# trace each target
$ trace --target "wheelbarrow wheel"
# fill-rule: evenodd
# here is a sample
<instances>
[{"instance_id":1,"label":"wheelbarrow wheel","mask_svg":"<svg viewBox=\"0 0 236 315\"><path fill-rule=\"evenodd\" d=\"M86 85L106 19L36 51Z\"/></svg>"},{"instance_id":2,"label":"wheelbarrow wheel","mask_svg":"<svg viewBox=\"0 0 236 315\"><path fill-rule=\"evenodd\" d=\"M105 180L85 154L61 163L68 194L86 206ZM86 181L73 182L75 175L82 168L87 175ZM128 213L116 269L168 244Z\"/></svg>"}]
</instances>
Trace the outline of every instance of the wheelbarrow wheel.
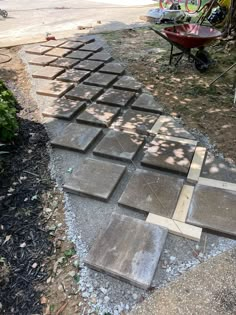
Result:
<instances>
[{"instance_id":1,"label":"wheelbarrow wheel","mask_svg":"<svg viewBox=\"0 0 236 315\"><path fill-rule=\"evenodd\" d=\"M195 58L196 56L195 62L195 66L198 71L203 73L204 71L205 73L208 69L210 64L211 64L211 60L209 55L206 51L202 50L200 50L196 53Z\"/></svg>"},{"instance_id":2,"label":"wheelbarrow wheel","mask_svg":"<svg viewBox=\"0 0 236 315\"><path fill-rule=\"evenodd\" d=\"M7 18L8 16L8 12L5 10L0 10L0 14L1 14L3 18Z\"/></svg>"}]
</instances>

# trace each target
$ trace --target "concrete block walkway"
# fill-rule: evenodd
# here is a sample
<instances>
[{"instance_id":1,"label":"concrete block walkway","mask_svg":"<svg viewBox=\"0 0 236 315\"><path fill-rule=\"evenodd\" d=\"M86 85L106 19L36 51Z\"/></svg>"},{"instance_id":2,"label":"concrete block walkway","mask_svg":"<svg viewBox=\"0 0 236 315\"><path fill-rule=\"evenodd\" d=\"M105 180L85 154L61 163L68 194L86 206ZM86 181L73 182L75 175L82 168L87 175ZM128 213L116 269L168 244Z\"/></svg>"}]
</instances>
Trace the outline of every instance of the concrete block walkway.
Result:
<instances>
[{"instance_id":1,"label":"concrete block walkway","mask_svg":"<svg viewBox=\"0 0 236 315\"><path fill-rule=\"evenodd\" d=\"M32 78L33 92L43 116L53 146L52 159L52 172L60 186L64 187L66 193L67 218L71 237L75 242L82 257L91 249L87 261L90 267L117 277L141 288L147 288L167 280L158 264L163 248L171 255L177 255L179 260L189 259L195 245L192 240L202 243L202 228L223 232L235 236L236 216L234 206L236 202L236 181L235 170L228 169L227 181L218 168L218 177L212 180L211 169L216 161L209 162L206 149L200 145L193 135L182 127L176 119L164 115L162 106L145 89L142 84L126 73L124 67L113 59L101 38L93 36L75 37L64 40L46 42L41 45L25 48L22 54ZM92 288L86 297L96 293L96 305L102 306L102 299L96 291L94 282L103 283L108 276L95 273L82 264L81 290L85 292L84 286L89 277ZM126 289L136 296L146 295L143 291L118 280L111 280L115 284L110 293L118 301L125 299L122 292ZM233 241L212 236L212 242L224 242L224 250L235 244ZM136 228L142 232L142 238L131 238L130 231ZM106 226L122 226L124 221L126 228L110 229ZM137 301L129 298L126 310ZM127 256L122 265L116 262L122 258L124 252ZM104 309L111 311L114 303ZM171 234L166 240L166 230ZM194 264L199 263L199 259L194 258ZM99 252L99 248L107 248L107 252L103 250ZM139 271L149 269L147 274ZM212 249L205 248L209 255ZM150 257L150 248L154 253ZM150 242L157 245L150 247ZM155 269L159 270L154 277Z\"/></svg>"}]
</instances>

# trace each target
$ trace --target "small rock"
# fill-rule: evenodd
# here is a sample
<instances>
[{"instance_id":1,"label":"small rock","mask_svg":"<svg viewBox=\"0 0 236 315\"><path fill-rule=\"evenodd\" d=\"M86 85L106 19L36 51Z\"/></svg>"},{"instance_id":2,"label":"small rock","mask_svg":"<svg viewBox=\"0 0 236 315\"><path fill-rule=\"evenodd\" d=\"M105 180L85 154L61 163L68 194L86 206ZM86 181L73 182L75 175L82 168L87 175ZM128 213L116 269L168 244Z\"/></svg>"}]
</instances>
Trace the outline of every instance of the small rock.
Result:
<instances>
[{"instance_id":1,"label":"small rock","mask_svg":"<svg viewBox=\"0 0 236 315\"><path fill-rule=\"evenodd\" d=\"M52 279L53 278L49 277L46 282L47 282L47 284L51 283Z\"/></svg>"},{"instance_id":2,"label":"small rock","mask_svg":"<svg viewBox=\"0 0 236 315\"><path fill-rule=\"evenodd\" d=\"M90 294L87 292L83 292L82 295L83 298L89 298Z\"/></svg>"},{"instance_id":3,"label":"small rock","mask_svg":"<svg viewBox=\"0 0 236 315\"><path fill-rule=\"evenodd\" d=\"M63 291L64 290L62 285L60 284L58 287L59 292L60 291Z\"/></svg>"},{"instance_id":4,"label":"small rock","mask_svg":"<svg viewBox=\"0 0 236 315\"><path fill-rule=\"evenodd\" d=\"M174 263L173 262L176 260L176 257L172 256L170 256L170 262Z\"/></svg>"},{"instance_id":5,"label":"small rock","mask_svg":"<svg viewBox=\"0 0 236 315\"><path fill-rule=\"evenodd\" d=\"M32 266L33 270L34 269L39 265L36 263L34 263Z\"/></svg>"},{"instance_id":6,"label":"small rock","mask_svg":"<svg viewBox=\"0 0 236 315\"><path fill-rule=\"evenodd\" d=\"M132 295L133 299L136 300L138 299L138 295L135 293L133 294Z\"/></svg>"},{"instance_id":7,"label":"small rock","mask_svg":"<svg viewBox=\"0 0 236 315\"><path fill-rule=\"evenodd\" d=\"M105 287L107 290L109 287L109 282L106 282Z\"/></svg>"},{"instance_id":8,"label":"small rock","mask_svg":"<svg viewBox=\"0 0 236 315\"><path fill-rule=\"evenodd\" d=\"M79 260L78 259L74 261L73 264L74 267L77 268L79 267Z\"/></svg>"},{"instance_id":9,"label":"small rock","mask_svg":"<svg viewBox=\"0 0 236 315\"><path fill-rule=\"evenodd\" d=\"M108 303L110 300L111 299L107 296L105 296L104 299L104 303Z\"/></svg>"},{"instance_id":10,"label":"small rock","mask_svg":"<svg viewBox=\"0 0 236 315\"><path fill-rule=\"evenodd\" d=\"M44 208L44 212L48 213L52 212L52 209L48 208Z\"/></svg>"},{"instance_id":11,"label":"small rock","mask_svg":"<svg viewBox=\"0 0 236 315\"><path fill-rule=\"evenodd\" d=\"M26 243L25 242L21 244L20 243L20 248L22 248L26 247Z\"/></svg>"},{"instance_id":12,"label":"small rock","mask_svg":"<svg viewBox=\"0 0 236 315\"><path fill-rule=\"evenodd\" d=\"M100 291L105 295L107 293L107 289L106 289L102 287L101 286Z\"/></svg>"},{"instance_id":13,"label":"small rock","mask_svg":"<svg viewBox=\"0 0 236 315\"><path fill-rule=\"evenodd\" d=\"M74 277L76 273L75 271L72 271L67 274L71 277Z\"/></svg>"},{"instance_id":14,"label":"small rock","mask_svg":"<svg viewBox=\"0 0 236 315\"><path fill-rule=\"evenodd\" d=\"M128 312L130 308L128 304L126 304L125 307L125 308Z\"/></svg>"}]
</instances>

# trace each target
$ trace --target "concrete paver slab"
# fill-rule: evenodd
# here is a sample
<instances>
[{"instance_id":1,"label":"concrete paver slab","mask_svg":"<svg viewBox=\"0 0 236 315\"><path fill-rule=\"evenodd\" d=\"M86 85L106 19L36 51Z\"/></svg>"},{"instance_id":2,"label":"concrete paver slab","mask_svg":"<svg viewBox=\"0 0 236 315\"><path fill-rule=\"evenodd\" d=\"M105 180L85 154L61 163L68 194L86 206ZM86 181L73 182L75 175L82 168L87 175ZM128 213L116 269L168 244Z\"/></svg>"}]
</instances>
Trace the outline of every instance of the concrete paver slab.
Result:
<instances>
[{"instance_id":1,"label":"concrete paver slab","mask_svg":"<svg viewBox=\"0 0 236 315\"><path fill-rule=\"evenodd\" d=\"M156 132L155 130L156 128L154 124L152 132L161 134L166 135L189 139L195 140L195 137L193 136L179 124L176 120L169 116L165 116L165 118L163 121L163 122Z\"/></svg>"},{"instance_id":2,"label":"concrete paver slab","mask_svg":"<svg viewBox=\"0 0 236 315\"><path fill-rule=\"evenodd\" d=\"M76 69L90 71L96 71L103 66L104 63L100 61L99 61L86 60L82 61L77 65L74 67Z\"/></svg>"},{"instance_id":3,"label":"concrete paver slab","mask_svg":"<svg viewBox=\"0 0 236 315\"><path fill-rule=\"evenodd\" d=\"M82 42L84 44L94 42L95 40L95 36L93 35L88 35L82 36L80 35L76 36L76 35L72 37L67 38L71 41L80 42Z\"/></svg>"},{"instance_id":4,"label":"concrete paver slab","mask_svg":"<svg viewBox=\"0 0 236 315\"><path fill-rule=\"evenodd\" d=\"M66 98L74 100L84 100L91 101L95 99L99 96L100 96L103 91L103 89L99 87L81 84L77 86L64 96L66 97Z\"/></svg>"},{"instance_id":5,"label":"concrete paver slab","mask_svg":"<svg viewBox=\"0 0 236 315\"><path fill-rule=\"evenodd\" d=\"M173 177L168 175L161 174L157 172L148 171L142 170L137 169L132 177L129 181L119 201L119 204L132 208L136 210L141 210L149 213L150 212L165 217L172 218L173 214L175 210L179 195L183 185L184 181L182 178Z\"/></svg>"},{"instance_id":6,"label":"concrete paver slab","mask_svg":"<svg viewBox=\"0 0 236 315\"><path fill-rule=\"evenodd\" d=\"M42 46L53 47L57 47L61 45L67 41L65 40L51 40L46 42L42 44L40 45Z\"/></svg>"},{"instance_id":7,"label":"concrete paver slab","mask_svg":"<svg viewBox=\"0 0 236 315\"><path fill-rule=\"evenodd\" d=\"M208 153L208 154L202 168L201 177L205 177L218 180L229 182L236 183L236 167L233 166L226 162L223 158L219 157L215 158L212 154L213 153Z\"/></svg>"},{"instance_id":8,"label":"concrete paver slab","mask_svg":"<svg viewBox=\"0 0 236 315\"><path fill-rule=\"evenodd\" d=\"M60 58L55 61L51 63L50 62L50 66L52 66L64 68L69 69L78 64L79 62L79 60L67 58Z\"/></svg>"},{"instance_id":9,"label":"concrete paver slab","mask_svg":"<svg viewBox=\"0 0 236 315\"><path fill-rule=\"evenodd\" d=\"M80 42L68 41L63 44L59 46L62 48L70 49L72 50L76 50L82 47L83 45L84 44Z\"/></svg>"},{"instance_id":10,"label":"concrete paver slab","mask_svg":"<svg viewBox=\"0 0 236 315\"><path fill-rule=\"evenodd\" d=\"M112 56L109 53L105 52L98 52L94 54L90 57L89 56L89 60L93 60L98 61L108 62L112 60Z\"/></svg>"},{"instance_id":11,"label":"concrete paver slab","mask_svg":"<svg viewBox=\"0 0 236 315\"><path fill-rule=\"evenodd\" d=\"M44 66L46 67L42 67L32 74L32 77L35 78L49 79L53 80L54 79L58 76L64 72L64 69L50 66Z\"/></svg>"},{"instance_id":12,"label":"concrete paver slab","mask_svg":"<svg viewBox=\"0 0 236 315\"><path fill-rule=\"evenodd\" d=\"M99 72L92 74L89 78L85 80L84 84L92 85L97 86L103 87L107 87L113 83L117 79L117 75L102 73L97 73Z\"/></svg>"},{"instance_id":13,"label":"concrete paver slab","mask_svg":"<svg viewBox=\"0 0 236 315\"><path fill-rule=\"evenodd\" d=\"M92 52L84 51L83 51L77 50L79 51L74 51L71 53L67 55L67 58L77 59L80 60L84 60L88 58L88 57L92 55Z\"/></svg>"},{"instance_id":14,"label":"concrete paver slab","mask_svg":"<svg viewBox=\"0 0 236 315\"><path fill-rule=\"evenodd\" d=\"M34 65L38 65L45 66L50 64L50 63L55 61L56 59L57 61L57 57L41 55L42 56L33 57L33 58L29 60L29 64Z\"/></svg>"},{"instance_id":15,"label":"concrete paver slab","mask_svg":"<svg viewBox=\"0 0 236 315\"><path fill-rule=\"evenodd\" d=\"M60 147L77 151L81 152L85 152L92 144L102 132L102 129L94 127L84 125L80 125L75 123L71 123L63 130L61 134L51 141L52 146Z\"/></svg>"},{"instance_id":16,"label":"concrete paver slab","mask_svg":"<svg viewBox=\"0 0 236 315\"><path fill-rule=\"evenodd\" d=\"M95 42L91 43L89 43L80 48L80 50L85 51L97 52L102 50L103 48L99 43Z\"/></svg>"},{"instance_id":17,"label":"concrete paver slab","mask_svg":"<svg viewBox=\"0 0 236 315\"><path fill-rule=\"evenodd\" d=\"M98 71L101 72L114 74L121 75L125 72L125 68L119 63L113 62L109 63L108 63Z\"/></svg>"},{"instance_id":18,"label":"concrete paver slab","mask_svg":"<svg viewBox=\"0 0 236 315\"><path fill-rule=\"evenodd\" d=\"M39 46L30 47L25 50L26 53L38 55L42 55L52 49L49 47L45 47L41 46L37 45Z\"/></svg>"},{"instance_id":19,"label":"concrete paver slab","mask_svg":"<svg viewBox=\"0 0 236 315\"><path fill-rule=\"evenodd\" d=\"M235 209L236 201L236 191L229 190L197 184L195 187L194 192L190 206L187 219L187 223L217 231L236 236L236 213Z\"/></svg>"},{"instance_id":20,"label":"concrete paver slab","mask_svg":"<svg viewBox=\"0 0 236 315\"><path fill-rule=\"evenodd\" d=\"M128 90L137 92L141 90L142 86L142 84L134 79L133 77L127 76L122 76L114 85L114 87L117 88L124 90Z\"/></svg>"},{"instance_id":21,"label":"concrete paver slab","mask_svg":"<svg viewBox=\"0 0 236 315\"><path fill-rule=\"evenodd\" d=\"M52 117L70 120L70 119L84 109L86 105L85 102L78 101L74 101L63 98L54 101L50 106L42 110L42 115L46 117Z\"/></svg>"},{"instance_id":22,"label":"concrete paver slab","mask_svg":"<svg viewBox=\"0 0 236 315\"><path fill-rule=\"evenodd\" d=\"M108 200L118 184L121 178L124 173L126 168L125 166L103 161L88 158L84 162L76 172L74 172L64 185L64 189L69 192L83 194L87 195L104 200Z\"/></svg>"},{"instance_id":23,"label":"concrete paver slab","mask_svg":"<svg viewBox=\"0 0 236 315\"><path fill-rule=\"evenodd\" d=\"M97 102L115 106L125 107L126 106L133 100L135 96L135 92L127 91L123 91L110 88L112 89L109 89L103 94L98 98Z\"/></svg>"},{"instance_id":24,"label":"concrete paver slab","mask_svg":"<svg viewBox=\"0 0 236 315\"><path fill-rule=\"evenodd\" d=\"M144 132L144 133L148 130L150 130L155 122L159 116L160 115L146 113L139 111L128 109L124 115L118 119L115 125L117 127L123 130L141 132L139 133Z\"/></svg>"},{"instance_id":25,"label":"concrete paver slab","mask_svg":"<svg viewBox=\"0 0 236 315\"><path fill-rule=\"evenodd\" d=\"M74 82L79 83L86 79L90 74L90 72L81 70L77 70L72 69L68 70L64 73L58 77L57 76L57 80L68 82Z\"/></svg>"},{"instance_id":26,"label":"concrete paver slab","mask_svg":"<svg viewBox=\"0 0 236 315\"><path fill-rule=\"evenodd\" d=\"M60 57L64 57L70 53L71 51L70 49L66 49L58 47L56 48L54 48L47 52L45 55L52 56Z\"/></svg>"},{"instance_id":27,"label":"concrete paver slab","mask_svg":"<svg viewBox=\"0 0 236 315\"><path fill-rule=\"evenodd\" d=\"M147 290L151 285L152 280L157 267L158 263L167 235L167 230L155 225L150 224L140 220L126 216L113 213L110 221L104 232L103 230L96 239L85 260L85 263L94 269L108 273L112 276L117 277L134 285Z\"/></svg>"},{"instance_id":28,"label":"concrete paver slab","mask_svg":"<svg viewBox=\"0 0 236 315\"><path fill-rule=\"evenodd\" d=\"M155 100L153 96L147 93L142 93L138 98L132 105L132 108L149 112L158 113L162 114L163 109Z\"/></svg>"},{"instance_id":29,"label":"concrete paver slab","mask_svg":"<svg viewBox=\"0 0 236 315\"><path fill-rule=\"evenodd\" d=\"M96 147L93 152L95 155L104 156L102 157L112 158L120 160L129 161L133 160L134 157L142 144L144 140L144 139L137 135L133 134L126 133L119 131L113 130L109 130L109 131Z\"/></svg>"},{"instance_id":30,"label":"concrete paver slab","mask_svg":"<svg viewBox=\"0 0 236 315\"><path fill-rule=\"evenodd\" d=\"M150 144L141 162L144 165L155 168L167 169L169 171L174 171L180 173L187 174L189 170L190 164L193 157L194 151L196 146L187 143L183 143L167 140L159 139L157 136Z\"/></svg>"},{"instance_id":31,"label":"concrete paver slab","mask_svg":"<svg viewBox=\"0 0 236 315\"><path fill-rule=\"evenodd\" d=\"M77 121L94 125L96 125L104 127L109 127L112 122L116 117L119 113L120 109L119 108L111 107L106 105L102 105L94 104L86 108L86 110L77 117Z\"/></svg>"},{"instance_id":32,"label":"concrete paver slab","mask_svg":"<svg viewBox=\"0 0 236 315\"><path fill-rule=\"evenodd\" d=\"M45 82L38 87L37 88L36 93L42 95L54 97L60 97L62 96L71 89L73 88L74 84L70 83L63 82L57 81L51 81L49 82Z\"/></svg>"}]
</instances>

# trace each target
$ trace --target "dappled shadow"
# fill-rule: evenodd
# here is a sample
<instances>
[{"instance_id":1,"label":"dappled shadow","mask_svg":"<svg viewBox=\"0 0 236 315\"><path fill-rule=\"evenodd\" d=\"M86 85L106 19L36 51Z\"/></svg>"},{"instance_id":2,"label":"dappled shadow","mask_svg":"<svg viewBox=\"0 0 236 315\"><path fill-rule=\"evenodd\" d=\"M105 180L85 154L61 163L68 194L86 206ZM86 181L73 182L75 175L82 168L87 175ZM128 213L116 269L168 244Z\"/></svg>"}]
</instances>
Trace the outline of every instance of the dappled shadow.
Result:
<instances>
[{"instance_id":1,"label":"dappled shadow","mask_svg":"<svg viewBox=\"0 0 236 315\"><path fill-rule=\"evenodd\" d=\"M195 150L195 146L187 143L184 143L167 140L158 139L158 135L151 143L147 145L145 154L142 160L142 164L150 167L157 168L165 169L171 171L179 173L187 174L189 169L192 158Z\"/></svg>"}]
</instances>

